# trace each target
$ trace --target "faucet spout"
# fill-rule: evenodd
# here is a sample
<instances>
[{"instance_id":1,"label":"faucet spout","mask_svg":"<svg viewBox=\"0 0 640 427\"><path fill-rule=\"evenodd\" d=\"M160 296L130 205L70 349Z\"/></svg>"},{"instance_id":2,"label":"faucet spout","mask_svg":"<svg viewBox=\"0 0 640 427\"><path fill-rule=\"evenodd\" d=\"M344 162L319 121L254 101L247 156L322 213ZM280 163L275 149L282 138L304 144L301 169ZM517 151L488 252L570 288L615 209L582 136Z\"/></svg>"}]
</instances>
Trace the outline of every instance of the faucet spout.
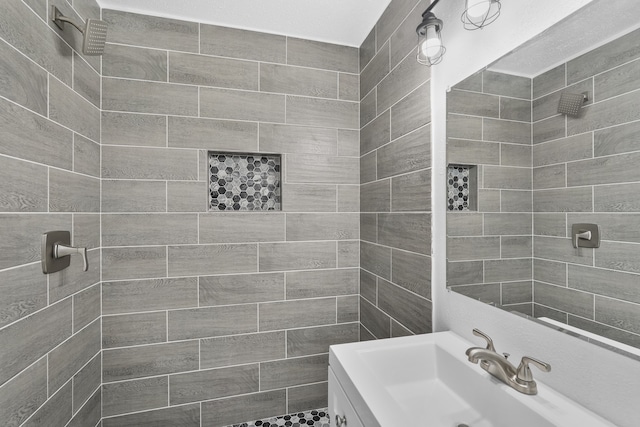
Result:
<instances>
[{"instance_id":1,"label":"faucet spout","mask_svg":"<svg viewBox=\"0 0 640 427\"><path fill-rule=\"evenodd\" d=\"M507 358L493 351L479 347L472 347L467 350L466 353L470 362L475 363L482 362L480 364L482 368L503 382L508 384L516 378L516 367L509 362Z\"/></svg>"},{"instance_id":2,"label":"faucet spout","mask_svg":"<svg viewBox=\"0 0 640 427\"><path fill-rule=\"evenodd\" d=\"M486 361L491 363L500 364L506 363L512 366L505 357L500 355L496 352L484 348L478 347L472 347L466 350L466 355L468 356L468 360L473 363L477 363L480 361Z\"/></svg>"}]
</instances>

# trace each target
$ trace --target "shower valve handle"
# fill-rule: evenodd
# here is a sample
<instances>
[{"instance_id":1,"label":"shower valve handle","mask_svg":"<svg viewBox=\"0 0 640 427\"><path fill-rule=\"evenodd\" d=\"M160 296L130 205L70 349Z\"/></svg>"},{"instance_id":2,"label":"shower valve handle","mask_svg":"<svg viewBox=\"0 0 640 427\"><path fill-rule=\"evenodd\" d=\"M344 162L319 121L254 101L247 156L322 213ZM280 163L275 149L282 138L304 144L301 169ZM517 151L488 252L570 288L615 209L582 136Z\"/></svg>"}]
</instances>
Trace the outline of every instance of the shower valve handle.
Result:
<instances>
[{"instance_id":1,"label":"shower valve handle","mask_svg":"<svg viewBox=\"0 0 640 427\"><path fill-rule=\"evenodd\" d=\"M87 251L86 247L78 247L78 248L56 243L53 249L53 257L57 259L65 256L69 256L73 254L81 254L83 257L83 262L84 264L83 271L88 271L88 262Z\"/></svg>"},{"instance_id":2,"label":"shower valve handle","mask_svg":"<svg viewBox=\"0 0 640 427\"><path fill-rule=\"evenodd\" d=\"M591 236L591 231L579 231L581 232L575 234L574 239L575 237L574 244L574 248L578 248L579 243L580 239L589 240L591 240L592 234Z\"/></svg>"}]
</instances>

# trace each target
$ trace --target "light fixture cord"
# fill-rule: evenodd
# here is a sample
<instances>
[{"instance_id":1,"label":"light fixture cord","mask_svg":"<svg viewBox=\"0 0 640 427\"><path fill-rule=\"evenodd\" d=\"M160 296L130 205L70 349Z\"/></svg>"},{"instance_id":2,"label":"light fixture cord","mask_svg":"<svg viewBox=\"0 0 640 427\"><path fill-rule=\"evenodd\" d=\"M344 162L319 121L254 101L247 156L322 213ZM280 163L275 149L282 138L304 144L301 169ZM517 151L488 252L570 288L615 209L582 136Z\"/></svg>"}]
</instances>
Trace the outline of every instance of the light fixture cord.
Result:
<instances>
[{"instance_id":1,"label":"light fixture cord","mask_svg":"<svg viewBox=\"0 0 640 427\"><path fill-rule=\"evenodd\" d=\"M423 16L426 13L430 12L436 5L440 0L434 0L425 10L423 13Z\"/></svg>"}]
</instances>

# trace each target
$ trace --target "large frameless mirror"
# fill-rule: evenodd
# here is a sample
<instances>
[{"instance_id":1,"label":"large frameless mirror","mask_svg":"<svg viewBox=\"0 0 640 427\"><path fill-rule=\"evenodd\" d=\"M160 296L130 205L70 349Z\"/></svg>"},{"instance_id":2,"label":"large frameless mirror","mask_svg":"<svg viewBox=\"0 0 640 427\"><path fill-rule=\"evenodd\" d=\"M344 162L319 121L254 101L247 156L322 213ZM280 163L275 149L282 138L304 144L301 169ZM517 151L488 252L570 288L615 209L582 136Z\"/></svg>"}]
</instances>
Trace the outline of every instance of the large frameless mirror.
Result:
<instances>
[{"instance_id":1,"label":"large frameless mirror","mask_svg":"<svg viewBox=\"0 0 640 427\"><path fill-rule=\"evenodd\" d=\"M451 290L574 333L640 359L640 166L640 10L634 0L611 2L596 0L517 49L455 85L447 95L447 231L448 285Z\"/></svg>"}]
</instances>

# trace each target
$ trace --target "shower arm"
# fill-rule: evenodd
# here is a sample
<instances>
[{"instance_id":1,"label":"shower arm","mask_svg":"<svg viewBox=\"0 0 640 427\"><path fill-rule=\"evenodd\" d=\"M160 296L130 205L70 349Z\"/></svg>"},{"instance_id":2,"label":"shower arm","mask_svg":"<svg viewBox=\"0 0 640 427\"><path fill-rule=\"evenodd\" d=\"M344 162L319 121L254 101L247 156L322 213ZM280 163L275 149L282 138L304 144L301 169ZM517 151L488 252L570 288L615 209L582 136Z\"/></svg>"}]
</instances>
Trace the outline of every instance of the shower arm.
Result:
<instances>
[{"instance_id":1,"label":"shower arm","mask_svg":"<svg viewBox=\"0 0 640 427\"><path fill-rule=\"evenodd\" d=\"M62 30L64 30L64 23L66 22L72 25L77 29L84 35L85 30L74 20L63 15L60 11L56 6L52 6L53 22Z\"/></svg>"}]
</instances>

